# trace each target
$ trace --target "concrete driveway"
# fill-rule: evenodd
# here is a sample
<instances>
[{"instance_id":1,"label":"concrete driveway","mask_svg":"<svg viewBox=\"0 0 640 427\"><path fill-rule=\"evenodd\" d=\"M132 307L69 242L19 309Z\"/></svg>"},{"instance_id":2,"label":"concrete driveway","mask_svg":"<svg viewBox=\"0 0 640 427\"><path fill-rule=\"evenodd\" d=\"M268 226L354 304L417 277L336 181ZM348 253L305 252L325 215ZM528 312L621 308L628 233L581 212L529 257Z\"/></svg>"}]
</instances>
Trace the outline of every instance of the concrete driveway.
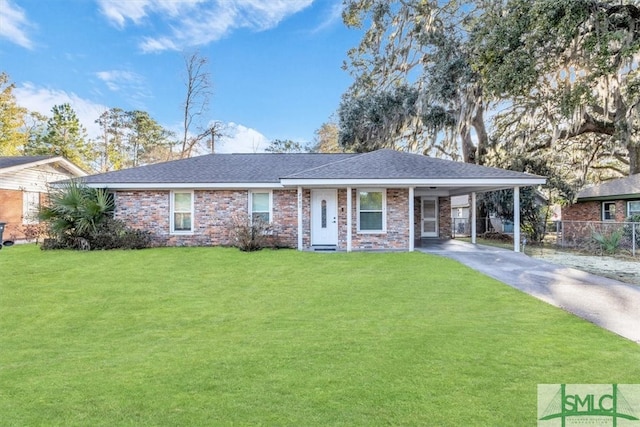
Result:
<instances>
[{"instance_id":1,"label":"concrete driveway","mask_svg":"<svg viewBox=\"0 0 640 427\"><path fill-rule=\"evenodd\" d=\"M431 253L451 258L474 269L550 304L572 313L595 324L640 344L640 287L562 266L500 248L472 244L455 240L425 242L421 247L415 249L427 253Z\"/></svg>"}]
</instances>

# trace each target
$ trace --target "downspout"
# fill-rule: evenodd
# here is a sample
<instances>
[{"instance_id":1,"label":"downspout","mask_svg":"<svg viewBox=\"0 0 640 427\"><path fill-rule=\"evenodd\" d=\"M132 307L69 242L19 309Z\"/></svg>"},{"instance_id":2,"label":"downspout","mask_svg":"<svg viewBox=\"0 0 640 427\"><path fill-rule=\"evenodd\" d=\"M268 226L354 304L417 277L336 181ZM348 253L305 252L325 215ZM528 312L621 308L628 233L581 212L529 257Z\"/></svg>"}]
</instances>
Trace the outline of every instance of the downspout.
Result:
<instances>
[{"instance_id":1,"label":"downspout","mask_svg":"<svg viewBox=\"0 0 640 427\"><path fill-rule=\"evenodd\" d=\"M409 251L412 252L414 251L415 239L414 210L414 187L409 187L408 192L409 190L409 218Z\"/></svg>"},{"instance_id":2,"label":"downspout","mask_svg":"<svg viewBox=\"0 0 640 427\"><path fill-rule=\"evenodd\" d=\"M297 191L297 199L298 233L297 240L298 250L301 251L303 250L303 208L302 210L303 204L303 190L301 186L298 186Z\"/></svg>"},{"instance_id":3,"label":"downspout","mask_svg":"<svg viewBox=\"0 0 640 427\"><path fill-rule=\"evenodd\" d=\"M476 192L472 192L471 195L471 243L476 245L477 241L476 235L477 233L477 209L476 202L477 204Z\"/></svg>"},{"instance_id":4,"label":"downspout","mask_svg":"<svg viewBox=\"0 0 640 427\"><path fill-rule=\"evenodd\" d=\"M514 242L514 252L520 252L520 192L519 187L514 187L514 196L513 202L514 210L513 214L514 218L514 234L513 238Z\"/></svg>"},{"instance_id":5,"label":"downspout","mask_svg":"<svg viewBox=\"0 0 640 427\"><path fill-rule=\"evenodd\" d=\"M347 252L352 252L352 188L347 186L346 192L347 203L347 207L346 229L347 227L346 234Z\"/></svg>"}]
</instances>

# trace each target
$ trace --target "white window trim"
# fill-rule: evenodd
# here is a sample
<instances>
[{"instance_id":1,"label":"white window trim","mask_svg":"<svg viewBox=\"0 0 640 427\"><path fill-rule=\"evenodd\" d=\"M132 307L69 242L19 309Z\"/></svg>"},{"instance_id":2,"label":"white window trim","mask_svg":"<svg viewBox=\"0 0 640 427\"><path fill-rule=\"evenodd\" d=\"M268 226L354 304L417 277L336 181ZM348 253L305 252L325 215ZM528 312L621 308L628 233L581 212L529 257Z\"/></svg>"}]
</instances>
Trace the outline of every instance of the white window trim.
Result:
<instances>
[{"instance_id":1,"label":"white window trim","mask_svg":"<svg viewBox=\"0 0 640 427\"><path fill-rule=\"evenodd\" d=\"M170 196L170 234L175 235L190 235L194 234L195 224L195 198L193 190L188 191L175 190L177 191L171 191ZM191 196L191 230L186 231L182 230L175 230L175 222L174 218L175 210L175 194L182 194L184 193L189 193Z\"/></svg>"},{"instance_id":2,"label":"white window trim","mask_svg":"<svg viewBox=\"0 0 640 427\"><path fill-rule=\"evenodd\" d=\"M627 217L629 217L632 215L631 212L631 205L632 203L636 203L640 204L640 200L636 200L632 201L628 201L627 204ZM640 210L639 209L638 214L640 214Z\"/></svg>"},{"instance_id":3,"label":"white window trim","mask_svg":"<svg viewBox=\"0 0 640 427\"><path fill-rule=\"evenodd\" d=\"M268 193L269 197L269 209L268 213L269 215L269 219L268 223L271 224L273 221L273 190L254 189L249 191L248 204L249 219L253 219L253 210L252 208L253 204L252 202L254 193ZM259 214L264 212L258 211Z\"/></svg>"},{"instance_id":4,"label":"white window trim","mask_svg":"<svg viewBox=\"0 0 640 427\"><path fill-rule=\"evenodd\" d=\"M615 211L614 214L614 218L612 219L605 219L605 204L612 204L614 205L614 209L616 209L616 205L615 201L605 201L601 203L601 220L604 222L615 222Z\"/></svg>"},{"instance_id":5,"label":"white window trim","mask_svg":"<svg viewBox=\"0 0 640 427\"><path fill-rule=\"evenodd\" d=\"M355 193L356 195L357 217L357 234L385 234L387 231L386 225L387 199L387 193L386 188L358 188ZM382 192L382 230L360 230L360 192Z\"/></svg>"}]
</instances>

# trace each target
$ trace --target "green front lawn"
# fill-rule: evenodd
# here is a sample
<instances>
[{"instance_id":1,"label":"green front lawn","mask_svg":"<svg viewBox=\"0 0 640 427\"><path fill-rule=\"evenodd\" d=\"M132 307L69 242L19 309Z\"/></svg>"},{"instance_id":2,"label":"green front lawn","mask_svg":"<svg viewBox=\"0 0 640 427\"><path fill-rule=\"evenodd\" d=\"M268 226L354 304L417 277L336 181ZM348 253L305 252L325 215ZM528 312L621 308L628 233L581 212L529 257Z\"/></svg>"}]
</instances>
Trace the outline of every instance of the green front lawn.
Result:
<instances>
[{"instance_id":1,"label":"green front lawn","mask_svg":"<svg viewBox=\"0 0 640 427\"><path fill-rule=\"evenodd\" d=\"M640 376L640 350L639 346L449 260L419 253L302 253L287 250L246 253L224 248L165 248L136 251L89 252L41 251L31 244L0 250L0 425L156 425L357 425L515 426L536 424L537 383L637 383Z\"/></svg>"}]
</instances>

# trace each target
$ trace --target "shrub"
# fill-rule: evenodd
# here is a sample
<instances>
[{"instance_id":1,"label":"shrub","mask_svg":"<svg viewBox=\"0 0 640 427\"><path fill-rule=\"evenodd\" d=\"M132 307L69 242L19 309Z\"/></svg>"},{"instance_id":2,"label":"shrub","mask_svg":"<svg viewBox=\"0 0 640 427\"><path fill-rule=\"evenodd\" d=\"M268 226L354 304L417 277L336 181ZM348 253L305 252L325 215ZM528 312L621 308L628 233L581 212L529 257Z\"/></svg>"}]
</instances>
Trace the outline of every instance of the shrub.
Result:
<instances>
[{"instance_id":1,"label":"shrub","mask_svg":"<svg viewBox=\"0 0 640 427\"><path fill-rule=\"evenodd\" d=\"M498 232L485 232L483 235L484 238L488 240L492 240L504 242L513 242L513 237L507 234L502 233Z\"/></svg>"},{"instance_id":2,"label":"shrub","mask_svg":"<svg viewBox=\"0 0 640 427\"><path fill-rule=\"evenodd\" d=\"M600 246L601 251L611 255L615 254L620 246L623 234L623 230L616 230L607 235L595 231L592 235L593 240Z\"/></svg>"},{"instance_id":3,"label":"shrub","mask_svg":"<svg viewBox=\"0 0 640 427\"><path fill-rule=\"evenodd\" d=\"M242 251L254 251L259 250L267 246L269 226L269 224L258 218L252 220L247 214L239 213L232 216L231 233L231 237L234 245Z\"/></svg>"},{"instance_id":4,"label":"shrub","mask_svg":"<svg viewBox=\"0 0 640 427\"><path fill-rule=\"evenodd\" d=\"M92 249L97 250L120 249L142 249L150 246L152 236L150 232L128 228L123 221L111 218L107 218L89 235L88 240Z\"/></svg>"},{"instance_id":5,"label":"shrub","mask_svg":"<svg viewBox=\"0 0 640 427\"><path fill-rule=\"evenodd\" d=\"M51 191L49 195L49 203L41 208L39 214L39 219L47 223L49 235L62 243L71 247L77 246L78 238L83 238L89 240L89 236L96 231L98 226L107 219L112 217L114 205L112 196L104 189L90 188L78 181L68 181Z\"/></svg>"},{"instance_id":6,"label":"shrub","mask_svg":"<svg viewBox=\"0 0 640 427\"><path fill-rule=\"evenodd\" d=\"M50 192L49 204L41 209L39 217L48 224L50 238L43 243L42 249L64 249L87 250L122 249L139 249L149 247L151 243L151 236L149 232L131 229L123 222L113 218L113 211L114 207L113 198L106 190L90 188L80 182L71 181Z\"/></svg>"},{"instance_id":7,"label":"shrub","mask_svg":"<svg viewBox=\"0 0 640 427\"><path fill-rule=\"evenodd\" d=\"M26 240L35 240L35 244L39 243L40 239L47 235L47 228L45 223L40 222L40 223L27 224L22 226L22 231L24 235Z\"/></svg>"}]
</instances>

